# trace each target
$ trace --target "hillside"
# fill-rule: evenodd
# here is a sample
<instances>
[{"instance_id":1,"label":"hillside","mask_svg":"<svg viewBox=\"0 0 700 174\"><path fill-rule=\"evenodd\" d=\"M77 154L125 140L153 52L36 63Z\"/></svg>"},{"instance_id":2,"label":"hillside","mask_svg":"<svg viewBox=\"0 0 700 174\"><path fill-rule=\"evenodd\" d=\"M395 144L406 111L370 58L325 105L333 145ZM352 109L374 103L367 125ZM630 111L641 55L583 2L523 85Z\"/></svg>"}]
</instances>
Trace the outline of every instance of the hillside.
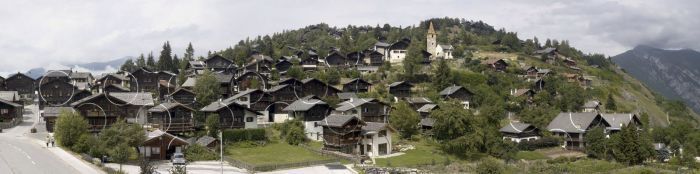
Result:
<instances>
[{"instance_id":1,"label":"hillside","mask_svg":"<svg viewBox=\"0 0 700 174\"><path fill-rule=\"evenodd\" d=\"M700 111L700 69L696 66L700 64L700 52L691 49L673 50L666 50L645 46L638 46L633 49L613 57L612 60L623 69L632 76L640 80L647 86L665 97L676 100L681 100L696 111Z\"/></svg>"},{"instance_id":2,"label":"hillside","mask_svg":"<svg viewBox=\"0 0 700 174\"><path fill-rule=\"evenodd\" d=\"M411 50L425 49L426 33L429 21L433 23L437 31L437 43L454 45L454 60L449 60L453 77L448 83L465 86L476 93L474 105L480 109L491 109L483 107L490 106L498 108L493 113L499 118L505 118L506 113L513 113L525 121L534 122L539 126L543 126L559 112L580 112L581 106L589 100L598 100L605 104L610 96L616 101L617 108L605 108L604 112L633 112L648 115L651 125L663 126L668 125L669 121L695 122L696 115L686 109L678 109L676 105L656 95L635 79L624 72L616 69L604 55L596 54L585 54L573 47L565 40L561 41L550 39L543 40L518 38L517 33L501 29L497 29L483 22L449 18L423 20L416 26L398 27L387 24L380 26L349 26L342 28L331 27L323 23L302 28L240 41L234 46L214 53L233 60L240 66L247 62L253 52L259 52L271 56L275 59L292 54L294 50L303 49L315 50L321 56L327 55L332 50L346 53L372 48L376 42L392 43L404 38L412 40L404 64L394 64L380 72L361 75L378 86L385 86L394 81L407 80L417 83L416 95L437 100L439 91L426 76L433 76L435 65L419 68L416 74L407 74L406 63L411 61ZM517 100L509 94L509 90L532 87L532 83L521 78L527 68L531 66L553 70L551 77L545 78L547 95L543 94L541 99L529 104ZM359 76L350 70L336 70L330 69L320 73L305 73L305 77L315 77L328 82L338 77L345 78L354 78ZM494 73L486 70L479 64L489 58L501 58L508 61L509 67L506 73ZM533 54L534 51L549 47L556 48L562 59L555 63L545 63L540 55ZM571 83L564 83L566 73L592 79L592 86L584 88ZM561 62L565 57L576 62L575 69ZM366 96L389 99L385 94L369 94Z\"/></svg>"}]
</instances>

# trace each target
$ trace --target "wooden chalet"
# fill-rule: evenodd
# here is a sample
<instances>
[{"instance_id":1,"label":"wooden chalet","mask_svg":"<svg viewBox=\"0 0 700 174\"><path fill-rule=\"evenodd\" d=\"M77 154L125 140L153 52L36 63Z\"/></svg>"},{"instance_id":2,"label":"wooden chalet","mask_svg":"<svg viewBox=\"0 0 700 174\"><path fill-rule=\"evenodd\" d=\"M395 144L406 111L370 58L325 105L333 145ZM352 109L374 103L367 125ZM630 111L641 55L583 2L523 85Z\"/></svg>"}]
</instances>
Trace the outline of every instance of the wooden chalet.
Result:
<instances>
[{"instance_id":1,"label":"wooden chalet","mask_svg":"<svg viewBox=\"0 0 700 174\"><path fill-rule=\"evenodd\" d=\"M600 111L600 106L603 104L600 101L596 100L589 100L582 106L583 112L596 112Z\"/></svg>"},{"instance_id":2,"label":"wooden chalet","mask_svg":"<svg viewBox=\"0 0 700 174\"><path fill-rule=\"evenodd\" d=\"M312 140L317 141L323 141L322 137L323 131L319 125L323 119L330 114L332 109L330 105L318 98L314 96L307 96L293 102L283 109L283 111L288 112L288 119L281 119L275 118L271 121L277 122L281 122L289 119L293 119L300 120L304 124L306 137Z\"/></svg>"},{"instance_id":3,"label":"wooden chalet","mask_svg":"<svg viewBox=\"0 0 700 174\"><path fill-rule=\"evenodd\" d=\"M274 60L270 57L266 55L259 54L255 54L250 57L251 61L245 66L243 71L250 71L255 72L268 76L270 75L271 71L275 64Z\"/></svg>"},{"instance_id":4,"label":"wooden chalet","mask_svg":"<svg viewBox=\"0 0 700 174\"><path fill-rule=\"evenodd\" d=\"M6 90L11 91L17 91L21 98L24 99L31 98L34 96L34 92L36 88L35 85L35 79L32 78L26 75L21 73L10 75L5 81Z\"/></svg>"},{"instance_id":5,"label":"wooden chalet","mask_svg":"<svg viewBox=\"0 0 700 174\"><path fill-rule=\"evenodd\" d=\"M358 146L362 138L362 126L367 124L353 115L345 115L331 114L318 124L323 128L324 151L325 150L335 151L348 154L359 154L359 150Z\"/></svg>"},{"instance_id":6,"label":"wooden chalet","mask_svg":"<svg viewBox=\"0 0 700 174\"><path fill-rule=\"evenodd\" d=\"M585 146L584 138L586 133L597 126L604 127L602 128L610 127L610 123L607 122L600 114L596 113L587 112L579 113L563 113L565 112L559 114L551 121L547 127L547 130L556 136L562 137L565 143L564 144L565 148L571 150L583 150Z\"/></svg>"},{"instance_id":7,"label":"wooden chalet","mask_svg":"<svg viewBox=\"0 0 700 174\"><path fill-rule=\"evenodd\" d=\"M148 109L149 115L147 123L152 128L157 128L172 134L180 134L188 132L191 132L195 130L195 125L194 114L195 110L182 104L178 103L171 103L162 103Z\"/></svg>"},{"instance_id":8,"label":"wooden chalet","mask_svg":"<svg viewBox=\"0 0 700 174\"><path fill-rule=\"evenodd\" d=\"M365 50L364 52L364 56L362 60L362 62L364 65L371 66L382 66L384 63L384 58L383 60L384 55L381 53L377 51L373 50Z\"/></svg>"},{"instance_id":9,"label":"wooden chalet","mask_svg":"<svg viewBox=\"0 0 700 174\"><path fill-rule=\"evenodd\" d=\"M448 100L455 100L459 101L464 105L465 109L469 109L470 102L474 93L473 93L467 89L461 86L453 85L442 90L439 94L443 99Z\"/></svg>"},{"instance_id":10,"label":"wooden chalet","mask_svg":"<svg viewBox=\"0 0 700 174\"><path fill-rule=\"evenodd\" d=\"M324 97L337 96L337 93L339 93L342 91L338 89L319 80L314 78L308 78L301 81L302 83L302 90L304 94L304 96L312 95L320 97Z\"/></svg>"},{"instance_id":11,"label":"wooden chalet","mask_svg":"<svg viewBox=\"0 0 700 174\"><path fill-rule=\"evenodd\" d=\"M528 80L531 80L543 78L543 77L551 72L551 70L547 69L541 69L534 67L528 67L530 68L526 69L526 74L525 74Z\"/></svg>"},{"instance_id":12,"label":"wooden chalet","mask_svg":"<svg viewBox=\"0 0 700 174\"><path fill-rule=\"evenodd\" d=\"M347 115L354 115L366 122L379 122L384 123L388 122L388 113L390 109L389 105L380 101L376 99L370 98L356 98L339 103L337 108L332 112L336 114Z\"/></svg>"},{"instance_id":13,"label":"wooden chalet","mask_svg":"<svg viewBox=\"0 0 700 174\"><path fill-rule=\"evenodd\" d=\"M360 66L364 65L364 60L363 60L365 56L363 52L361 51L355 51L347 54L346 55L346 65L352 67Z\"/></svg>"},{"instance_id":14,"label":"wooden chalet","mask_svg":"<svg viewBox=\"0 0 700 174\"><path fill-rule=\"evenodd\" d=\"M501 72L505 71L508 65L503 59L499 58L490 58L492 59L488 59L481 62L481 64L485 65L489 68L496 71Z\"/></svg>"},{"instance_id":15,"label":"wooden chalet","mask_svg":"<svg viewBox=\"0 0 700 174\"><path fill-rule=\"evenodd\" d=\"M430 113L435 110L440 108L439 107L437 104L426 104L421 107L417 109L417 111L421 117L420 125L423 130L431 130L434 125L435 120L434 119L430 117Z\"/></svg>"},{"instance_id":16,"label":"wooden chalet","mask_svg":"<svg viewBox=\"0 0 700 174\"><path fill-rule=\"evenodd\" d=\"M534 90L528 89L514 89L510 90L510 95L511 95L516 98L523 97L525 97L527 102L529 103L533 102L534 97L536 93Z\"/></svg>"},{"instance_id":17,"label":"wooden chalet","mask_svg":"<svg viewBox=\"0 0 700 174\"><path fill-rule=\"evenodd\" d=\"M270 107L273 102L273 96L261 90L257 89L247 89L249 90L242 91L230 97L223 100L225 102L234 102L257 112L262 113L261 115L267 115L269 110L273 110L274 112L274 107Z\"/></svg>"},{"instance_id":18,"label":"wooden chalet","mask_svg":"<svg viewBox=\"0 0 700 174\"><path fill-rule=\"evenodd\" d=\"M618 132L622 130L623 126L631 125L635 127L638 131L642 129L642 123L640 119L636 114L630 113L602 113L600 114L603 119L610 124L610 126L605 128L608 134L613 134Z\"/></svg>"},{"instance_id":19,"label":"wooden chalet","mask_svg":"<svg viewBox=\"0 0 700 174\"><path fill-rule=\"evenodd\" d=\"M130 92L130 89L117 84L111 84L107 86L106 86L102 89L102 93L119 92Z\"/></svg>"},{"instance_id":20,"label":"wooden chalet","mask_svg":"<svg viewBox=\"0 0 700 174\"><path fill-rule=\"evenodd\" d=\"M235 73L231 71L233 71L237 69L236 65L232 61L221 56L221 55L216 54L203 61L206 66L206 69L208 69L214 72L215 72Z\"/></svg>"},{"instance_id":21,"label":"wooden chalet","mask_svg":"<svg viewBox=\"0 0 700 174\"><path fill-rule=\"evenodd\" d=\"M74 101L76 101L91 95L91 92L83 93L84 89L80 89L72 83L57 79L41 84L39 88L39 108L42 109L47 106L55 106L53 107L62 106L68 106Z\"/></svg>"},{"instance_id":22,"label":"wooden chalet","mask_svg":"<svg viewBox=\"0 0 700 174\"><path fill-rule=\"evenodd\" d=\"M90 125L89 130L91 132L96 133L116 122L118 118L122 118L131 123L145 124L148 109L154 105L153 94L146 92L142 93L134 92L113 92L109 93L99 93L71 103L71 106L87 120Z\"/></svg>"},{"instance_id":23,"label":"wooden chalet","mask_svg":"<svg viewBox=\"0 0 700 174\"><path fill-rule=\"evenodd\" d=\"M195 97L196 99L196 95L193 91L183 88L177 88L176 90L169 95L169 99L171 99L173 103L179 103L191 108L197 107Z\"/></svg>"},{"instance_id":24,"label":"wooden chalet","mask_svg":"<svg viewBox=\"0 0 700 174\"><path fill-rule=\"evenodd\" d=\"M15 122L19 120L20 123L23 118L24 107L21 103L19 94L15 91L0 91L0 122Z\"/></svg>"},{"instance_id":25,"label":"wooden chalet","mask_svg":"<svg viewBox=\"0 0 700 174\"><path fill-rule=\"evenodd\" d=\"M212 74L216 79L219 85L219 93L221 94L220 98L226 98L231 96L233 92L232 91L232 81L234 80L234 76L233 74L218 72L216 73L212 73Z\"/></svg>"},{"instance_id":26,"label":"wooden chalet","mask_svg":"<svg viewBox=\"0 0 700 174\"><path fill-rule=\"evenodd\" d=\"M405 100L413 109L417 109L422 107L427 104L433 104L433 101L425 97L408 97L410 98L405 98Z\"/></svg>"},{"instance_id":27,"label":"wooden chalet","mask_svg":"<svg viewBox=\"0 0 700 174\"><path fill-rule=\"evenodd\" d=\"M261 89L261 90L266 88L268 84L268 77L251 71L246 71L234 79L233 90L236 91L244 91L250 89Z\"/></svg>"},{"instance_id":28,"label":"wooden chalet","mask_svg":"<svg viewBox=\"0 0 700 174\"><path fill-rule=\"evenodd\" d=\"M174 84L168 83L168 82L164 80L160 80L159 83L158 87L158 91L157 100L161 102L168 100L168 95L176 90L176 85Z\"/></svg>"},{"instance_id":29,"label":"wooden chalet","mask_svg":"<svg viewBox=\"0 0 700 174\"><path fill-rule=\"evenodd\" d=\"M219 117L220 128L227 129L258 128L257 119L257 115L262 115L262 114L245 106L239 104L234 101L230 100L227 101L221 100L219 101L215 101L199 110L204 113L205 117L208 117L214 115L218 115Z\"/></svg>"},{"instance_id":30,"label":"wooden chalet","mask_svg":"<svg viewBox=\"0 0 700 174\"><path fill-rule=\"evenodd\" d=\"M204 61L189 61L186 65L185 70L184 70L188 76L189 77L197 75L203 73L203 72L206 68L206 63L205 65Z\"/></svg>"},{"instance_id":31,"label":"wooden chalet","mask_svg":"<svg viewBox=\"0 0 700 174\"><path fill-rule=\"evenodd\" d=\"M365 93L369 91L372 85L372 84L360 78L354 78L356 79L352 79L342 84L343 93L344 92L350 92L361 93Z\"/></svg>"},{"instance_id":32,"label":"wooden chalet","mask_svg":"<svg viewBox=\"0 0 700 174\"><path fill-rule=\"evenodd\" d=\"M56 120L60 115L61 112L77 112L71 107L45 107L42 112L41 115L45 123L45 126L48 132L53 132L56 121Z\"/></svg>"},{"instance_id":33,"label":"wooden chalet","mask_svg":"<svg viewBox=\"0 0 700 174\"><path fill-rule=\"evenodd\" d=\"M281 74L286 74L286 73L293 65L293 64L290 60L286 60L287 59L283 60L279 60L276 64L275 62L274 68Z\"/></svg>"},{"instance_id":34,"label":"wooden chalet","mask_svg":"<svg viewBox=\"0 0 700 174\"><path fill-rule=\"evenodd\" d=\"M107 87L107 86L114 85L121 87L128 87L130 82L130 79L124 75L120 74L110 73L111 74L106 74L97 79L96 78L96 83L95 87L99 87L100 90L95 91L95 93L101 93L103 89ZM131 89L127 88L127 92Z\"/></svg>"},{"instance_id":35,"label":"wooden chalet","mask_svg":"<svg viewBox=\"0 0 700 174\"><path fill-rule=\"evenodd\" d=\"M557 49L552 47L548 47L543 49L534 51L534 54L537 55L541 56L542 60L548 63L553 64L554 64L559 57L559 54Z\"/></svg>"},{"instance_id":36,"label":"wooden chalet","mask_svg":"<svg viewBox=\"0 0 700 174\"><path fill-rule=\"evenodd\" d=\"M141 67L131 72L129 76L130 80L130 91L133 92L143 92L158 93L158 85L159 83L158 78L158 74L157 72L153 72L145 68Z\"/></svg>"},{"instance_id":37,"label":"wooden chalet","mask_svg":"<svg viewBox=\"0 0 700 174\"><path fill-rule=\"evenodd\" d=\"M401 81L399 82L395 82L390 84L389 87L389 94L393 95L395 97L400 98L404 98L411 97L411 89L413 86L414 85L406 81Z\"/></svg>"},{"instance_id":38,"label":"wooden chalet","mask_svg":"<svg viewBox=\"0 0 700 174\"><path fill-rule=\"evenodd\" d=\"M347 58L343 55L338 52L333 52L324 58L327 67L343 67L348 65Z\"/></svg>"},{"instance_id":39,"label":"wooden chalet","mask_svg":"<svg viewBox=\"0 0 700 174\"><path fill-rule=\"evenodd\" d=\"M524 142L529 141L533 141L538 139L541 137L539 129L530 124L517 122L511 122L500 129L499 130L503 137L503 140L512 141L516 143Z\"/></svg>"},{"instance_id":40,"label":"wooden chalet","mask_svg":"<svg viewBox=\"0 0 700 174\"><path fill-rule=\"evenodd\" d=\"M157 129L152 131L145 131L146 140L138 148L140 155L151 160L167 160L171 159L173 154L178 153L183 153L185 148L190 144L186 140L161 130Z\"/></svg>"},{"instance_id":41,"label":"wooden chalet","mask_svg":"<svg viewBox=\"0 0 700 174\"><path fill-rule=\"evenodd\" d=\"M157 78L158 82L160 82L164 81L164 82L172 84L172 86L176 86L174 85L177 84L177 74L174 73L169 71L160 71L158 72L157 73Z\"/></svg>"}]
</instances>

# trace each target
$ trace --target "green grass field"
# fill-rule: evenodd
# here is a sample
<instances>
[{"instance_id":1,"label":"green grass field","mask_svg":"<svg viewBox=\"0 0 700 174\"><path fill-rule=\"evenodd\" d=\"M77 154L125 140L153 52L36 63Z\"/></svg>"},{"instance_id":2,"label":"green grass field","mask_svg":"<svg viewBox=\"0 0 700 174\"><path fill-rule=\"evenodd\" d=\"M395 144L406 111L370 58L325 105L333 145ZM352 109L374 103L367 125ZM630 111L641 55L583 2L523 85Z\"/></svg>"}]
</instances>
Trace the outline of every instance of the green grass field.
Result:
<instances>
[{"instance_id":1,"label":"green grass field","mask_svg":"<svg viewBox=\"0 0 700 174\"><path fill-rule=\"evenodd\" d=\"M229 157L248 163L255 165L276 164L292 163L316 160L331 159L328 157L322 156L301 147L287 144L283 142L271 142L263 146L249 147L232 145L226 147L226 152Z\"/></svg>"},{"instance_id":2,"label":"green grass field","mask_svg":"<svg viewBox=\"0 0 700 174\"><path fill-rule=\"evenodd\" d=\"M433 163L438 164L444 164L447 156L452 161L458 160L457 158L443 154L436 146L429 143L422 139L420 141L407 143L415 146L415 149L404 152L402 152L406 154L395 157L376 159L377 165L382 166L389 166L398 167L407 167L421 165L428 165Z\"/></svg>"},{"instance_id":3,"label":"green grass field","mask_svg":"<svg viewBox=\"0 0 700 174\"><path fill-rule=\"evenodd\" d=\"M528 160L534 160L545 159L549 159L548 157L541 153L536 151L520 151L516 154L515 159L521 160L519 159Z\"/></svg>"}]
</instances>

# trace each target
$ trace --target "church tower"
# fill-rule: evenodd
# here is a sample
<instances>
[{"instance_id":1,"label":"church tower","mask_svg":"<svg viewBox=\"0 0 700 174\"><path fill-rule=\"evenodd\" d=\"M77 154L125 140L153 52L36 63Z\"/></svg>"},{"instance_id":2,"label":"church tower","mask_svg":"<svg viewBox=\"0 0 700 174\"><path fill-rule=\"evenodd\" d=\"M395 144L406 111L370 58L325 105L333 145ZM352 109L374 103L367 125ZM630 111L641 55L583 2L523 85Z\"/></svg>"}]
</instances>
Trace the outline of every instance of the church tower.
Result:
<instances>
[{"instance_id":1,"label":"church tower","mask_svg":"<svg viewBox=\"0 0 700 174\"><path fill-rule=\"evenodd\" d=\"M429 28L426 35L426 44L427 48L426 49L431 55L432 53L431 58L436 56L436 51L437 43L436 39L437 35L436 31L434 29L432 21L431 21L429 25Z\"/></svg>"}]
</instances>

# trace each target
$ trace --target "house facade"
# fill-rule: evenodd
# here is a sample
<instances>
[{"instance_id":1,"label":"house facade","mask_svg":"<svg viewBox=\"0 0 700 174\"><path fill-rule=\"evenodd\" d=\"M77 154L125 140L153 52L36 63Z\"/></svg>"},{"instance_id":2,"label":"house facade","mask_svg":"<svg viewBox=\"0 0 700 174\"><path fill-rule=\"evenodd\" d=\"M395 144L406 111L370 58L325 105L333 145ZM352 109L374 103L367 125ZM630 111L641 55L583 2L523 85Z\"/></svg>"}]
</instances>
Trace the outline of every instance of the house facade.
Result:
<instances>
[{"instance_id":1,"label":"house facade","mask_svg":"<svg viewBox=\"0 0 700 174\"><path fill-rule=\"evenodd\" d=\"M512 142L518 143L526 141L533 141L538 139L541 137L539 129L530 124L517 122L511 122L500 129L499 130L503 136L503 140L514 141Z\"/></svg>"},{"instance_id":2,"label":"house facade","mask_svg":"<svg viewBox=\"0 0 700 174\"><path fill-rule=\"evenodd\" d=\"M567 149L574 150L583 150L585 146L584 135L590 130L598 126L601 127L610 127L610 125L600 114L596 113L585 112L581 113L570 113L572 112L564 113L564 112L559 114L548 124L547 128L553 135L561 137L564 139L563 147Z\"/></svg>"},{"instance_id":3,"label":"house facade","mask_svg":"<svg viewBox=\"0 0 700 174\"><path fill-rule=\"evenodd\" d=\"M154 105L152 94L147 92L143 93L133 92L114 92L110 93L101 93L93 95L71 103L71 106L87 120L89 124L89 131L95 133L99 132L114 123L120 118L125 120L130 123L145 124L148 113L147 110Z\"/></svg>"},{"instance_id":4,"label":"house facade","mask_svg":"<svg viewBox=\"0 0 700 174\"><path fill-rule=\"evenodd\" d=\"M176 134L181 134L194 131L195 129L194 114L193 114L195 110L179 103L162 103L148 109L149 117L146 125L152 128L157 128L169 133Z\"/></svg>"}]
</instances>

